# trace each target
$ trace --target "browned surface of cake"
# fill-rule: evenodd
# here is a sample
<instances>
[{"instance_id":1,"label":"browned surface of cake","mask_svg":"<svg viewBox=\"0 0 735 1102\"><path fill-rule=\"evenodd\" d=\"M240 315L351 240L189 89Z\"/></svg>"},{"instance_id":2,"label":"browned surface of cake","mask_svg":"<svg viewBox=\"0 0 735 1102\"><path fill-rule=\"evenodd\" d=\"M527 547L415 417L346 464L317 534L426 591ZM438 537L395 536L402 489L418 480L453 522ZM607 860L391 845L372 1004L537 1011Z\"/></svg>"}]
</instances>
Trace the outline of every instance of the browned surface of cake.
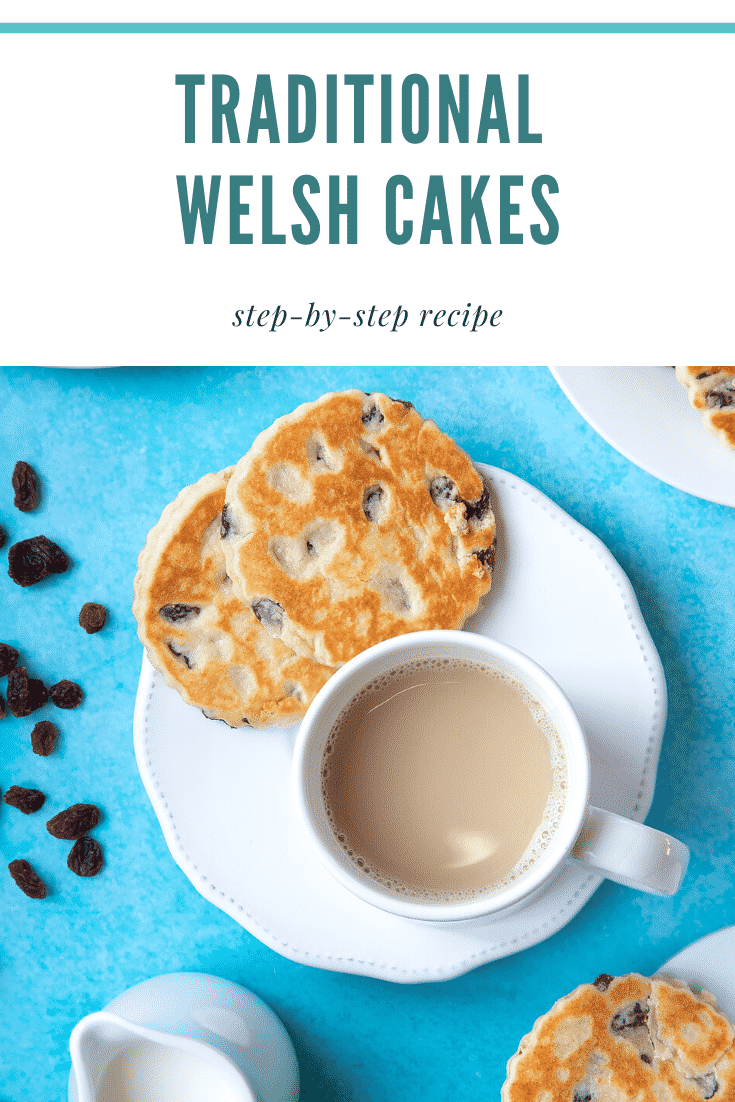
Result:
<instances>
[{"instance_id":1,"label":"browned surface of cake","mask_svg":"<svg viewBox=\"0 0 735 1102\"><path fill-rule=\"evenodd\" d=\"M264 630L250 609L240 603L227 576L219 532L229 470L207 476L185 490L165 509L157 525L151 531L139 559L133 610L138 622L138 634L152 662L170 686L176 689L186 702L199 708L211 718L222 719L232 727L288 725L302 717L310 701L334 670L300 657Z\"/></svg>"},{"instance_id":2,"label":"browned surface of cake","mask_svg":"<svg viewBox=\"0 0 735 1102\"><path fill-rule=\"evenodd\" d=\"M735 448L735 367L699 367L693 366L677 367L675 369L678 380L686 386L690 402L701 413L704 424L726 447Z\"/></svg>"},{"instance_id":3,"label":"browned surface of cake","mask_svg":"<svg viewBox=\"0 0 735 1102\"><path fill-rule=\"evenodd\" d=\"M735 1029L716 1009L713 997L704 991L699 998L677 981L631 975L616 979L603 975L593 984L583 985L556 1003L521 1041L518 1053L508 1061L508 1075L501 1092L502 1102L695 1102L714 1097L720 1102L735 1102Z\"/></svg>"},{"instance_id":4,"label":"browned surface of cake","mask_svg":"<svg viewBox=\"0 0 735 1102\"><path fill-rule=\"evenodd\" d=\"M269 631L297 652L336 667L378 641L415 630L461 627L490 587L496 530L488 489L466 454L430 420L424 420L410 403L356 390L326 395L281 418L259 436L246 456L239 462L228 485L222 531L228 571L239 594Z\"/></svg>"}]
</instances>

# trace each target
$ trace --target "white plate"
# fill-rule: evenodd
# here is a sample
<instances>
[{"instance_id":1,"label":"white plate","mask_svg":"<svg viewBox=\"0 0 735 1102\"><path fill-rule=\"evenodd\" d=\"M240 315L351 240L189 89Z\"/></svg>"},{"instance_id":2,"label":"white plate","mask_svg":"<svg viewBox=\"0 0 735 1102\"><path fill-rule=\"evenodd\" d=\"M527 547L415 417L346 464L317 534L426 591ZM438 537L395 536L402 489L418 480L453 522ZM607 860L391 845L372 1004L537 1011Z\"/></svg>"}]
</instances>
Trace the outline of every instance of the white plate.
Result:
<instances>
[{"instance_id":1,"label":"white plate","mask_svg":"<svg viewBox=\"0 0 735 1102\"><path fill-rule=\"evenodd\" d=\"M703 424L700 413L690 405L686 390L669 367L555 367L550 369L561 388L581 415L609 444L632 462L661 481L700 498L728 506L735 506L735 451L724 446Z\"/></svg>"},{"instance_id":2,"label":"white plate","mask_svg":"<svg viewBox=\"0 0 735 1102\"><path fill-rule=\"evenodd\" d=\"M715 932L697 941L671 959L658 970L658 974L683 980L697 992L703 987L716 996L719 1010L731 1020L735 1022L735 925Z\"/></svg>"},{"instance_id":3,"label":"white plate","mask_svg":"<svg viewBox=\"0 0 735 1102\"><path fill-rule=\"evenodd\" d=\"M140 773L175 861L199 891L267 945L293 960L323 968L409 982L444 980L537 943L557 931L576 914L602 881L570 860L552 885L516 913L471 927L436 927L376 911L344 889L325 871L295 829L291 795L291 757L297 727L267 732L235 730L207 720L169 688L144 657L134 719L135 748ZM479 465L492 481L500 549L492 591L483 609L465 625L526 652L557 679L575 707L590 741L593 803L642 821L650 807L666 713L666 690L662 668L628 579L602 543L527 483L499 469Z\"/></svg>"}]
</instances>

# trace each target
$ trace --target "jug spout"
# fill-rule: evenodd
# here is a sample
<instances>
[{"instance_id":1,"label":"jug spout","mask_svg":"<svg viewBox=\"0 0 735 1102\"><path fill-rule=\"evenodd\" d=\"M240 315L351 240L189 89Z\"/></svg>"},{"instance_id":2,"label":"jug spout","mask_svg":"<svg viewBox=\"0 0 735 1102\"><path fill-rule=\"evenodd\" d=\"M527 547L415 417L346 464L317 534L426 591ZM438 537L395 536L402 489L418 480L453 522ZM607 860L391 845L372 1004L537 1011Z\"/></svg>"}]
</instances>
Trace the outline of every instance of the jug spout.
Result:
<instances>
[{"instance_id":1,"label":"jug spout","mask_svg":"<svg viewBox=\"0 0 735 1102\"><path fill-rule=\"evenodd\" d=\"M160 1032L127 1020L109 1011L101 1011L89 1015L78 1023L70 1036L70 1049L78 1102L197 1102L215 1098L228 1102L257 1102L256 1096L240 1068L227 1056L214 1046L195 1039Z\"/></svg>"}]
</instances>

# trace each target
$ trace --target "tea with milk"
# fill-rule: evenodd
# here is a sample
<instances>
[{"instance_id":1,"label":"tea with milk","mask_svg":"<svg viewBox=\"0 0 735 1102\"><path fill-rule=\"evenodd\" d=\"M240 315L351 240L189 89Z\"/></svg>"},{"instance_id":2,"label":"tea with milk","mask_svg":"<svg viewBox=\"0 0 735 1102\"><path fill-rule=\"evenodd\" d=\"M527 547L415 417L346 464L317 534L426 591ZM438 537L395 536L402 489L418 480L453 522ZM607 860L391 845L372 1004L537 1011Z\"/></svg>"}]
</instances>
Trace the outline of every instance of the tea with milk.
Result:
<instances>
[{"instance_id":1,"label":"tea with milk","mask_svg":"<svg viewBox=\"0 0 735 1102\"><path fill-rule=\"evenodd\" d=\"M334 835L353 863L377 884L426 901L462 901L502 888L528 870L549 846L563 809L567 770L562 742L549 715L517 679L470 661L434 658L408 664L372 681L343 709L329 736L322 763L322 798Z\"/></svg>"}]
</instances>

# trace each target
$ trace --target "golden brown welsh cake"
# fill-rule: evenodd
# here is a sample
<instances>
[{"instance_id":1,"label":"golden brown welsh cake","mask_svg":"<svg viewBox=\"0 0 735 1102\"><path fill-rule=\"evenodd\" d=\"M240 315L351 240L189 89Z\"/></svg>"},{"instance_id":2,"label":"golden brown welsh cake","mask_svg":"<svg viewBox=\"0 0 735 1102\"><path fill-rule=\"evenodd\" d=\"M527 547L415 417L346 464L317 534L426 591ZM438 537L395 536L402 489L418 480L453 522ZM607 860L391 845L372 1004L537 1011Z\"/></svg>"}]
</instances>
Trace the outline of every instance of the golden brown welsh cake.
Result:
<instances>
[{"instance_id":1,"label":"golden brown welsh cake","mask_svg":"<svg viewBox=\"0 0 735 1102\"><path fill-rule=\"evenodd\" d=\"M353 390L325 396L284 416L257 437L247 455L238 463L228 485L222 528L227 568L239 596L270 632L298 653L338 667L358 652L386 638L427 628L460 628L490 587L495 545L495 523L487 487L465 453L430 420L424 420L410 403Z\"/></svg>"},{"instance_id":2,"label":"golden brown welsh cake","mask_svg":"<svg viewBox=\"0 0 735 1102\"><path fill-rule=\"evenodd\" d=\"M138 623L138 633L153 665L186 702L199 708L210 718L221 719L233 727L287 726L302 717L315 694L334 671L296 654L265 630L249 608L240 603L227 576L220 538L221 517L226 485L233 467L216 474L209 474L185 489L165 508L160 519L149 534L138 561L133 609Z\"/></svg>"},{"instance_id":3,"label":"golden brown welsh cake","mask_svg":"<svg viewBox=\"0 0 735 1102\"><path fill-rule=\"evenodd\" d=\"M677 367L675 369L677 377L687 388L690 402L701 413L704 424L726 447L735 448L735 367Z\"/></svg>"},{"instance_id":4,"label":"golden brown welsh cake","mask_svg":"<svg viewBox=\"0 0 735 1102\"><path fill-rule=\"evenodd\" d=\"M714 1097L719 1102L735 1102L735 1029L716 1009L715 998L704 991L698 998L687 986L672 980L649 979L633 974L616 979L606 974L559 1000L520 1043L519 1051L508 1061L507 1078L501 1092L501 1102L697 1102Z\"/></svg>"}]
</instances>

